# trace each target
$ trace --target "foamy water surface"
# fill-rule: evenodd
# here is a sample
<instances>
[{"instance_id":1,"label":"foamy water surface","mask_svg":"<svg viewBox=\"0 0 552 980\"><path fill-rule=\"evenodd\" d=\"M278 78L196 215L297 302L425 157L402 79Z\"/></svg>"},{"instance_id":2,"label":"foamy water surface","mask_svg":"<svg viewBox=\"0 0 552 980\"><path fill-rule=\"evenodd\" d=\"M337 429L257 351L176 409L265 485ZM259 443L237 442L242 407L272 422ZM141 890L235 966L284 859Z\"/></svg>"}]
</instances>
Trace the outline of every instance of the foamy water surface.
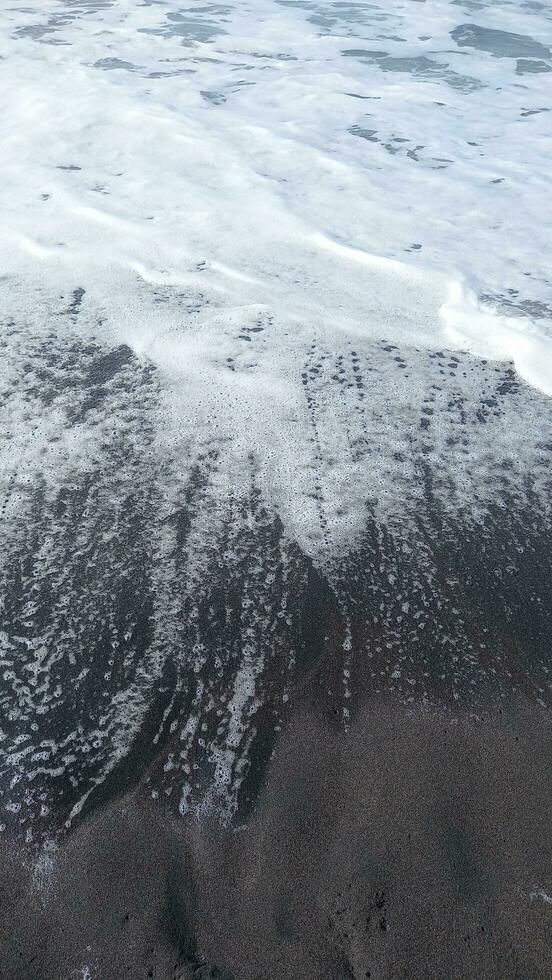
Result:
<instances>
[{"instance_id":1,"label":"foamy water surface","mask_svg":"<svg viewBox=\"0 0 552 980\"><path fill-rule=\"evenodd\" d=\"M512 357L528 381L551 392L549 160L552 17L546 3L427 0L389 0L386 4L273 0L226 4L92 0L47 0L39 5L11 3L2 12L3 156L2 266L13 290L56 289L76 282L90 293L85 303L110 306L106 326L157 361L188 361L190 338L168 337L151 320L151 291L160 286L173 297L183 292L200 308L186 333L203 338L206 331L249 326L259 311L278 318L278 333L306 330L344 331L426 345L447 343L490 356ZM206 343L207 353L219 356L219 344ZM172 304L177 330L183 314Z\"/></svg>"}]
</instances>

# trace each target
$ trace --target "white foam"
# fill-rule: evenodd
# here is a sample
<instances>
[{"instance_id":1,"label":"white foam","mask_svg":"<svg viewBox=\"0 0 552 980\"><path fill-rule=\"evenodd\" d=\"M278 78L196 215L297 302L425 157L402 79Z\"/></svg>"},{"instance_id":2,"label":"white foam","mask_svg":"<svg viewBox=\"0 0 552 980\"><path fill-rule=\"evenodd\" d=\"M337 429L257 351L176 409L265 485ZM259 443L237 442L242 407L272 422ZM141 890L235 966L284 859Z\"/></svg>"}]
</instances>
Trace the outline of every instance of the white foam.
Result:
<instances>
[{"instance_id":1,"label":"white foam","mask_svg":"<svg viewBox=\"0 0 552 980\"><path fill-rule=\"evenodd\" d=\"M504 295L506 289L517 290L521 299L549 302L548 257L551 225L544 218L548 164L545 138L549 93L545 74L516 74L516 60L454 43L449 33L467 17L461 7L434 0L407 11L398 0L371 10L353 4L348 14L332 3L286 4L265 0L184 14L177 0L147 7L128 0L110 6L68 8L61 0L51 0L36 7L16 3L3 11L0 71L5 96L1 174L5 200L0 240L3 271L33 284L82 283L111 311L111 325L138 349L166 359L167 353L136 281L197 289L234 322L260 303L289 324L304 322L332 331L353 331L426 346L456 343L492 357L512 357L528 382L551 391L550 336L530 318L482 310L460 284L467 282L474 294ZM477 23L550 41L547 16L511 3L507 11L479 10ZM468 76L480 83L477 93L457 80ZM374 135L366 140L349 131L355 128ZM369 52L384 51L394 63Z\"/></svg>"},{"instance_id":2,"label":"white foam","mask_svg":"<svg viewBox=\"0 0 552 980\"><path fill-rule=\"evenodd\" d=\"M495 309L483 308L474 292L461 283L455 282L451 285L449 298L440 311L445 327L445 335L449 346L468 349L479 356L514 361L519 372L528 382L548 395L552 395L552 331L549 322L541 324L530 319L503 315Z\"/></svg>"}]
</instances>

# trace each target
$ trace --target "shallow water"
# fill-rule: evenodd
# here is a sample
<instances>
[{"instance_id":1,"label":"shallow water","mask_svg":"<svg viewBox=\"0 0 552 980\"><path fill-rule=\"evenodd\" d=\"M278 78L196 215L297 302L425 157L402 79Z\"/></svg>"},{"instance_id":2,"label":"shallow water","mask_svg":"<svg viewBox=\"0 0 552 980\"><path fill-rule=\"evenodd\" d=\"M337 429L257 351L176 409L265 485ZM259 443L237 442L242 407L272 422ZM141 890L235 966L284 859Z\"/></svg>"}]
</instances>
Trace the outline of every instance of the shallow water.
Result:
<instances>
[{"instance_id":1,"label":"shallow water","mask_svg":"<svg viewBox=\"0 0 552 980\"><path fill-rule=\"evenodd\" d=\"M415 4L263 0L237 5L50 0L38 6L14 3L2 13L2 72L9 103L4 125L8 138L2 167L7 204L2 230L6 274L24 278L28 290L45 275L54 287L67 273L108 297L111 287L141 305L139 266L148 281L192 281L194 264L205 263L195 288L215 290L219 307L235 319L256 303L277 316L376 336L384 319L388 335L465 347L477 354L513 357L526 379L548 391L552 388L550 326L502 317L504 301L514 294L524 303L550 303L549 224L546 220L547 153L551 24L548 8L537 3L465 4L436 0ZM396 275L377 275L373 263L392 259ZM479 296L496 297L491 309L478 310ZM378 137L367 142L352 138L365 130ZM79 165L78 178L59 168ZM415 301L409 285L415 277L419 285Z\"/></svg>"},{"instance_id":2,"label":"shallow water","mask_svg":"<svg viewBox=\"0 0 552 980\"><path fill-rule=\"evenodd\" d=\"M228 823L251 805L290 699L319 658L329 667L325 696L343 729L366 691L452 704L522 692L544 708L550 701L547 655L552 365L549 188L551 21L547 6L518 2L336 3L252 0L234 4L67 2L13 3L0 12L0 70L4 94L1 178L4 200L0 232L2 325L0 471L3 598L3 778L6 826L40 844L70 829L83 814L138 779L179 814L215 812Z\"/></svg>"}]
</instances>

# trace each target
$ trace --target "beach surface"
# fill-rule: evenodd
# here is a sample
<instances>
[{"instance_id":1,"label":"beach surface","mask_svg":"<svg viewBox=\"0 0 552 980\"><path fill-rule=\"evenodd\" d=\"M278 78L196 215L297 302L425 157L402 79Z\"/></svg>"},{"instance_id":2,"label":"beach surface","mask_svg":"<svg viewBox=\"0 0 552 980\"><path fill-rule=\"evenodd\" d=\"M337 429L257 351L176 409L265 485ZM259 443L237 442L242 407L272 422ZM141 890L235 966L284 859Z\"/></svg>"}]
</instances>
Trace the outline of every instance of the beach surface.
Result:
<instances>
[{"instance_id":1,"label":"beach surface","mask_svg":"<svg viewBox=\"0 0 552 980\"><path fill-rule=\"evenodd\" d=\"M375 3L281 0L201 5L127 0L47 0L39 5L15 2L0 12L0 76L4 87L0 279L0 979L9 980L542 980L552 977L551 753L552 504L552 222L548 218L552 19L542 3L439 0Z\"/></svg>"}]
</instances>

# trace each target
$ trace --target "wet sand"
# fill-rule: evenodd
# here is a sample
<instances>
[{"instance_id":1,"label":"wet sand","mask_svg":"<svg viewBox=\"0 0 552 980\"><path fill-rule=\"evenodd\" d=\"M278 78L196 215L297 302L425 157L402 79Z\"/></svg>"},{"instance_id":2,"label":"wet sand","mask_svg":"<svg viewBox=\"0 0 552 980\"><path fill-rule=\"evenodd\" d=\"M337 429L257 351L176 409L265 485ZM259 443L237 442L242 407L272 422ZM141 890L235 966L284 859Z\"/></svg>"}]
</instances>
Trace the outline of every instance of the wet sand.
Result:
<instances>
[{"instance_id":1,"label":"wet sand","mask_svg":"<svg viewBox=\"0 0 552 980\"><path fill-rule=\"evenodd\" d=\"M294 536L269 499L253 455L245 458L239 494L229 485L228 445L195 446L192 464L166 441L162 375L128 348L84 341L75 324L78 313L64 311L46 338L14 324L9 334L24 422L32 405L53 421L48 446L77 437L97 446L98 460L78 454L58 470L15 471L3 505L1 585L5 626L1 689L0 980L201 980L207 977L241 980L546 980L552 975L552 750L550 640L552 634L551 401L522 384L512 366L439 351L402 350L381 340L334 351L313 347L304 369L305 417L315 457L305 507L312 505L312 537ZM340 500L355 500L363 515L351 538L337 542L325 465L357 477L339 484ZM343 428L334 413L344 403Z\"/></svg>"},{"instance_id":2,"label":"wet sand","mask_svg":"<svg viewBox=\"0 0 552 980\"><path fill-rule=\"evenodd\" d=\"M491 705L479 715L404 706L388 698L367 703L347 733L337 735L310 709L296 710L280 739L257 806L247 823L232 829L174 817L148 799L141 786L117 799L86 821L37 869L24 851L4 846L2 880L3 978L54 980L78 976L117 978L277 978L483 980L535 980L552 975L552 844L549 831L552 815L552 727L549 716L518 701L500 709Z\"/></svg>"}]
</instances>

